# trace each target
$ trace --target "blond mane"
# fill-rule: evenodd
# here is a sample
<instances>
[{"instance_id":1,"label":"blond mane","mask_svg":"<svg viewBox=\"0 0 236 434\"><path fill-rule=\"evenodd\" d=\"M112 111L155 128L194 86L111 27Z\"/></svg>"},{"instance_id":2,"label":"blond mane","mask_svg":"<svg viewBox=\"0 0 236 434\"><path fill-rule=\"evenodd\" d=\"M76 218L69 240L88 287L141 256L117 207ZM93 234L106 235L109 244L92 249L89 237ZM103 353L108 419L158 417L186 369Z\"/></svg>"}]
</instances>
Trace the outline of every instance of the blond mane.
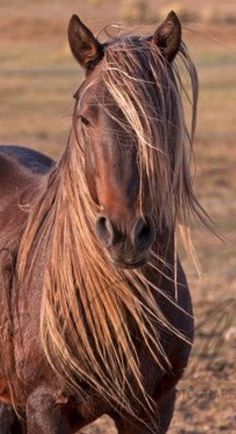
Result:
<instances>
[{"instance_id":1,"label":"blond mane","mask_svg":"<svg viewBox=\"0 0 236 434\"><path fill-rule=\"evenodd\" d=\"M45 250L46 256L41 311L41 336L42 346L48 361L54 370L74 389L83 397L85 393L80 384L84 381L114 405L135 415L134 404L140 405L152 412L153 404L144 386L139 360L132 332L138 333L147 349L160 370L172 369L162 345L158 324L187 342L187 337L177 330L163 314L156 301L156 292L166 297L166 302L178 306L178 302L164 293L166 289L154 285L147 270L154 270L161 275L163 263L169 270L168 278L176 285L176 250L173 254L173 262L167 263L167 258L159 252L158 248L154 249L148 266L134 270L122 270L114 267L107 258L95 234L95 222L99 209L90 196L84 172L84 153L74 126L67 148L61 160L46 179L40 195L32 205L27 225L21 243L18 259L18 278L22 285L26 285L34 271L38 255ZM105 51L102 67L101 80L124 115L125 125L116 119L118 128L126 128L136 139L140 174L140 205L144 192L142 179L147 179L156 225L161 229L165 225L173 235L179 226L188 234L189 218L193 214L204 221L204 214L194 195L189 167L195 125L198 90L197 73L184 44L182 44L176 61L171 65L164 60L156 46L138 38L129 37L112 42ZM191 105L192 119L190 130L186 127L182 98L184 88L180 76L181 67L189 75L192 91ZM104 103L104 110L112 117L108 106ZM141 57L143 64L137 62Z\"/></svg>"}]
</instances>

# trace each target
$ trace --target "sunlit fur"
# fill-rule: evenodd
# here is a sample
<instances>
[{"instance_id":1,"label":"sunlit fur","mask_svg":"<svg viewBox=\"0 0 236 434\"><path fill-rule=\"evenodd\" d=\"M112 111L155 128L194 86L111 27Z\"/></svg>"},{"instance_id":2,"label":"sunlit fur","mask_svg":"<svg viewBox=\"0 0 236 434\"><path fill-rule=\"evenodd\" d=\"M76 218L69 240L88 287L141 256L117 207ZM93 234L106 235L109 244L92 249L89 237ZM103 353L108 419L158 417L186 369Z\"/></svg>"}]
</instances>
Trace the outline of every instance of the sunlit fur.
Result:
<instances>
[{"instance_id":1,"label":"sunlit fur","mask_svg":"<svg viewBox=\"0 0 236 434\"><path fill-rule=\"evenodd\" d=\"M73 128L66 150L59 163L45 179L41 192L32 205L27 225L21 243L18 259L18 278L26 288L39 254L46 254L46 260L41 313L41 335L44 352L50 364L66 382L84 396L80 381L84 380L118 408L124 408L132 414L136 400L142 407L152 409L152 402L144 387L137 354L132 336L132 330L137 330L161 370L171 369L160 340L158 324L166 327L182 339L187 339L164 316L154 298L157 291L166 296L166 303L177 303L165 294L165 288L158 288L149 281L148 267L158 270L162 261L166 261L165 256L161 257L158 248L153 250L148 266L134 270L116 269L106 256L95 234L95 223L99 209L90 196L84 173L84 155L78 132ZM148 191L152 199L152 214L160 231L165 224L170 233L175 233L178 226L187 229L191 213L205 219L193 192L189 166L195 122L198 88L196 70L183 43L173 65L168 64L162 57L157 46L147 40L131 37L112 41L106 50L102 62L101 80L124 115L125 123L116 119L118 129L125 128L136 141L140 173L140 199L147 193L142 187L144 178L148 183ZM192 126L188 132L185 122L182 100L183 88L179 73L187 72L192 88ZM176 279L177 274L173 269L174 261L170 265L170 279ZM100 101L109 116L114 116L104 101ZM142 212L142 199L140 205Z\"/></svg>"}]
</instances>

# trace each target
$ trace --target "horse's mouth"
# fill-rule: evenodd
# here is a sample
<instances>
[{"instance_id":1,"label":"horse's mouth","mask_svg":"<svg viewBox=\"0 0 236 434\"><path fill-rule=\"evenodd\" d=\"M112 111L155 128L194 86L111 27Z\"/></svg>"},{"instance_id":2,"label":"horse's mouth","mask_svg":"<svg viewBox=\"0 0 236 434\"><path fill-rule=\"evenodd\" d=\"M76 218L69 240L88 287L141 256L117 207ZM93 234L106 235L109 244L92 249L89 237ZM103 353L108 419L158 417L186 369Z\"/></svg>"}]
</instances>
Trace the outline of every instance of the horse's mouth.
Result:
<instances>
[{"instance_id":1,"label":"horse's mouth","mask_svg":"<svg viewBox=\"0 0 236 434\"><path fill-rule=\"evenodd\" d=\"M132 269L137 268L143 266L147 263L148 259L149 258L145 257L140 260L132 262L123 261L119 261L111 259L113 265L119 268L128 269Z\"/></svg>"}]
</instances>

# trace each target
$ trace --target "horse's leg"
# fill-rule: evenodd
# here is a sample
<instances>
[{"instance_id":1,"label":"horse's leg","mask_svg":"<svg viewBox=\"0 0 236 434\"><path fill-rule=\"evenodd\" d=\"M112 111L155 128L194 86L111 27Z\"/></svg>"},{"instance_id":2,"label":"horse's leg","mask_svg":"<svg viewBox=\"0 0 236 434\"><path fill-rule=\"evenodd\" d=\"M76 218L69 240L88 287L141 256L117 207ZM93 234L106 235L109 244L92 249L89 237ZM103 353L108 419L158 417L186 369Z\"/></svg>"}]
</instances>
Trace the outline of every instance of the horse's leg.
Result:
<instances>
[{"instance_id":1,"label":"horse's leg","mask_svg":"<svg viewBox=\"0 0 236 434\"><path fill-rule=\"evenodd\" d=\"M119 419L115 420L116 425L119 434L163 434L167 433L171 420L173 415L176 393L174 390L166 399L159 408L159 411L157 411L157 424L160 428L154 432L153 428L150 429L144 425L140 425L138 426L130 423L128 418L124 420Z\"/></svg>"},{"instance_id":2,"label":"horse's leg","mask_svg":"<svg viewBox=\"0 0 236 434\"><path fill-rule=\"evenodd\" d=\"M33 392L28 399L26 409L26 414L27 434L70 434L71 432L70 428L65 416L62 411L62 407L56 403L52 393L48 388L44 387L40 387Z\"/></svg>"},{"instance_id":3,"label":"horse's leg","mask_svg":"<svg viewBox=\"0 0 236 434\"><path fill-rule=\"evenodd\" d=\"M168 430L173 416L175 403L176 397L176 390L173 390L168 396L162 404L159 411L160 429L160 434L166 434Z\"/></svg>"},{"instance_id":4,"label":"horse's leg","mask_svg":"<svg viewBox=\"0 0 236 434\"><path fill-rule=\"evenodd\" d=\"M144 426L140 427L135 426L125 422L120 422L122 423L117 422L116 425L118 432L118 434L154 434L154 431L153 429L151 430ZM159 434L159 432L155 433L155 434Z\"/></svg>"},{"instance_id":5,"label":"horse's leg","mask_svg":"<svg viewBox=\"0 0 236 434\"><path fill-rule=\"evenodd\" d=\"M13 409L3 404L0 404L0 434L23 434L21 422L18 419Z\"/></svg>"}]
</instances>

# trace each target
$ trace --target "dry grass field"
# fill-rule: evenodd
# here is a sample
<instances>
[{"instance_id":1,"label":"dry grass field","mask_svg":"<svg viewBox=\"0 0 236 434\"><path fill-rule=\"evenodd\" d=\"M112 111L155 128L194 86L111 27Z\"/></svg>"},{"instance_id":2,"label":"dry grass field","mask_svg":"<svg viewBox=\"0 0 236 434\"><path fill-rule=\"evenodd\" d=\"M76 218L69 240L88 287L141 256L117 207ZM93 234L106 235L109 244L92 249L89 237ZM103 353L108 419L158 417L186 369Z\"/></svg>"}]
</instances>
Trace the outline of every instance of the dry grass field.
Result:
<instances>
[{"instance_id":1,"label":"dry grass field","mask_svg":"<svg viewBox=\"0 0 236 434\"><path fill-rule=\"evenodd\" d=\"M112 22L124 22L130 26L132 24L146 31L153 29L166 10L174 6L184 19L184 36L198 69L200 82L200 97L198 115L198 126L195 143L196 171L196 189L201 202L215 222L217 229L224 241L219 241L203 227L193 224L193 234L202 269L201 280L196 274L188 258L183 257L192 291L197 326L196 339L191 361L185 377L179 385L179 391L175 414L170 430L170 434L236 433L236 385L235 376L236 324L236 175L236 79L235 75L236 53L235 3L231 1L219 2L211 0L186 0L181 2L155 1L124 1L118 0L114 3L108 0L10 0L0 0L0 143L21 144L36 148L58 159L65 146L73 107L73 94L82 80L83 74L72 58L66 42L66 27L72 13L77 12L95 31ZM105 417L83 431L88 434L116 433L111 421Z\"/></svg>"}]
</instances>

